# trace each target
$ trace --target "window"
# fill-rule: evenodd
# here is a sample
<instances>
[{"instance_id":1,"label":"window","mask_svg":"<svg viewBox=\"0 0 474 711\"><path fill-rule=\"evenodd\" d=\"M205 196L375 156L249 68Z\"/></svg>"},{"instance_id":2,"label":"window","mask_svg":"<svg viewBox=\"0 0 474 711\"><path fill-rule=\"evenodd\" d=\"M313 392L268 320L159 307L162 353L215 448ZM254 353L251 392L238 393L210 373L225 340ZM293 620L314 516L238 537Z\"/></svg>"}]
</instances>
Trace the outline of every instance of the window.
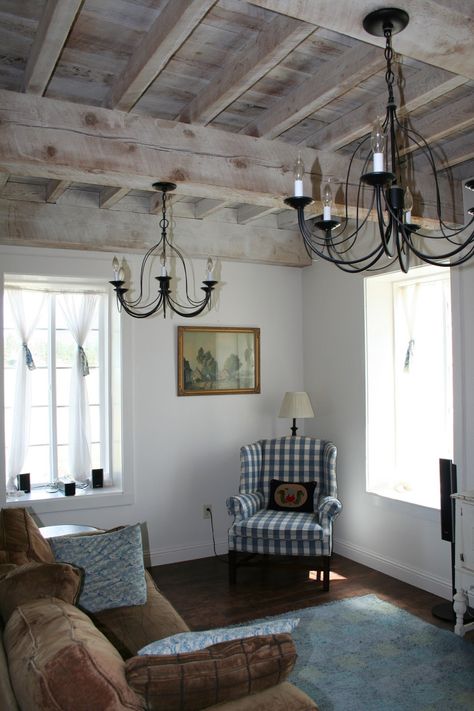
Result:
<instances>
[{"instance_id":1,"label":"window","mask_svg":"<svg viewBox=\"0 0 474 711\"><path fill-rule=\"evenodd\" d=\"M439 508L439 457L452 458L453 434L450 280L449 270L428 267L413 270L407 275L396 273L366 278L366 374L367 396L367 491L434 508Z\"/></svg>"},{"instance_id":2,"label":"window","mask_svg":"<svg viewBox=\"0 0 474 711\"><path fill-rule=\"evenodd\" d=\"M51 488L59 478L70 477L83 489L89 484L91 468L103 468L105 484L119 484L112 477L120 463L120 453L115 453L116 461L112 463L112 441L117 451L117 424L112 422L111 412L113 408L108 395L111 391L111 323L108 292L92 283L75 284L51 279L46 282L6 277L4 297L4 365L5 461L7 477L7 491L12 489L18 473L29 472L32 488Z\"/></svg>"}]
</instances>

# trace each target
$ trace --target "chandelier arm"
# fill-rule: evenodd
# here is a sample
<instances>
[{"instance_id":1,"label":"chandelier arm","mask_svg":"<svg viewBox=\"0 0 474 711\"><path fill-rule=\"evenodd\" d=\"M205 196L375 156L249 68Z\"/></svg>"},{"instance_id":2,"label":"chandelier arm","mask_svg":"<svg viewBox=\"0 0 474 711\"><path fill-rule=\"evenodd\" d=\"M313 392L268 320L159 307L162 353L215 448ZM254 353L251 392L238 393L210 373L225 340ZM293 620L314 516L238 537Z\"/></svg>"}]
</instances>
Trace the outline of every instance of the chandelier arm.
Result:
<instances>
[{"instance_id":1,"label":"chandelier arm","mask_svg":"<svg viewBox=\"0 0 474 711\"><path fill-rule=\"evenodd\" d=\"M448 252L445 252L439 255L429 255L417 248L416 248L411 239L411 237L406 239L406 240L414 254L422 260L425 261L436 264L436 261L433 262L428 260L442 260L449 259L462 252L472 243L469 252L474 253L474 231L470 236L467 241Z\"/></svg>"},{"instance_id":2,"label":"chandelier arm","mask_svg":"<svg viewBox=\"0 0 474 711\"><path fill-rule=\"evenodd\" d=\"M187 300L191 303L191 307L188 307L184 305L181 305L182 308L192 308L194 306L200 306L203 301L197 301L191 298L189 294L189 282L187 270L185 260L183 255L180 250L176 247L166 238L165 239L166 243L172 251L179 259L183 269L185 282L185 292ZM179 302L169 299L171 302L179 304Z\"/></svg>"},{"instance_id":3,"label":"chandelier arm","mask_svg":"<svg viewBox=\"0 0 474 711\"><path fill-rule=\"evenodd\" d=\"M135 307L131 306L128 302L124 300L123 295L121 295L116 291L117 295L117 299L119 303L121 308L129 315L136 318L145 318L150 316L157 312L161 306L163 299L163 293L160 293L156 300L156 302L149 310L145 311L140 311L148 306L139 307Z\"/></svg>"},{"instance_id":4,"label":"chandelier arm","mask_svg":"<svg viewBox=\"0 0 474 711\"><path fill-rule=\"evenodd\" d=\"M184 309L191 308L180 304L170 297L168 293L166 297L166 301L174 313L185 318L189 318L197 316L203 311L210 302L213 286L208 287L202 287L206 292L205 297L193 311L187 311ZM213 282L207 282L210 284Z\"/></svg>"},{"instance_id":5,"label":"chandelier arm","mask_svg":"<svg viewBox=\"0 0 474 711\"><path fill-rule=\"evenodd\" d=\"M138 307L139 308L147 308L155 303L156 299L141 307L138 306L143 297L143 285L144 275L146 264L148 260L153 254L159 248L162 243L162 238L160 238L159 242L154 245L148 249L143 258L142 263L140 268L139 289L139 295L135 299L131 300L126 300L127 305L132 308Z\"/></svg>"}]
</instances>

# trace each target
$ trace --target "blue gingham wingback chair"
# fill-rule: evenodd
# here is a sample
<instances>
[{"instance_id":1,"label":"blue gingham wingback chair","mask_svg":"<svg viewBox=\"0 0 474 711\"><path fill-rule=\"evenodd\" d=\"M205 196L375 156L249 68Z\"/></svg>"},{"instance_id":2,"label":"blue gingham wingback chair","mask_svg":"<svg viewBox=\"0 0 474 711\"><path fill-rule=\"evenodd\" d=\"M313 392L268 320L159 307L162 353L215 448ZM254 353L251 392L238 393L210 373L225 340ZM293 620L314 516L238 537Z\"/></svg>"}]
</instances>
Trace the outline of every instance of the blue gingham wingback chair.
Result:
<instances>
[{"instance_id":1,"label":"blue gingham wingback chair","mask_svg":"<svg viewBox=\"0 0 474 711\"><path fill-rule=\"evenodd\" d=\"M229 514L234 516L234 522L228 532L229 557L229 581L235 584L239 553L256 554L272 554L288 556L309 556L319 559L315 562L319 580L321 568L323 572L323 590L329 590L330 563L332 552L332 531L333 521L343 507L337 497L336 466L337 448L332 442L301 436L290 436L274 439L264 439L242 447L240 451L241 472L239 494L226 499ZM314 494L314 513L267 510L271 479L293 482L317 482Z\"/></svg>"}]
</instances>

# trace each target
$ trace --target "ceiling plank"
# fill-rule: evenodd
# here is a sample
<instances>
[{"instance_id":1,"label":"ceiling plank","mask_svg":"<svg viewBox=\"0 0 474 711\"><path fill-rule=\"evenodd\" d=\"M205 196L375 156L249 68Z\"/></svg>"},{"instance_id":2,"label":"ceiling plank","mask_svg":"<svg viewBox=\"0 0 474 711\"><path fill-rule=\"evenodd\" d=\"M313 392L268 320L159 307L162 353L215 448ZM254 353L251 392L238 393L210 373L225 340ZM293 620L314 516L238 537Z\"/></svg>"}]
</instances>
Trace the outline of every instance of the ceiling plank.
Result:
<instances>
[{"instance_id":1,"label":"ceiling plank","mask_svg":"<svg viewBox=\"0 0 474 711\"><path fill-rule=\"evenodd\" d=\"M122 188L111 187L102 189L99 196L99 206L103 209L107 209L111 207L121 200L124 196L128 194L129 190L128 188Z\"/></svg>"},{"instance_id":2,"label":"ceiling plank","mask_svg":"<svg viewBox=\"0 0 474 711\"><path fill-rule=\"evenodd\" d=\"M262 118L244 128L242 132L255 136L264 136L268 138L274 138L306 118L333 100L347 92L357 84L383 69L385 65L385 58L378 48L362 44L348 50L342 57L338 57L325 65L324 70L316 77L312 77L299 85L285 97L275 102L274 106L267 110Z\"/></svg>"},{"instance_id":3,"label":"ceiling plank","mask_svg":"<svg viewBox=\"0 0 474 711\"><path fill-rule=\"evenodd\" d=\"M71 185L70 181L62 180L49 180L46 186L45 200L49 203L56 203L57 201L70 186Z\"/></svg>"},{"instance_id":4,"label":"ceiling plank","mask_svg":"<svg viewBox=\"0 0 474 711\"><path fill-rule=\"evenodd\" d=\"M277 16L260 31L257 37L252 36L238 52L230 55L217 74L212 76L207 88L199 93L195 98L178 116L177 120L192 123L208 124L222 111L279 63L294 49L315 30L314 26L282 16Z\"/></svg>"},{"instance_id":5,"label":"ceiling plank","mask_svg":"<svg viewBox=\"0 0 474 711\"><path fill-rule=\"evenodd\" d=\"M279 208L283 208L283 198L292 192L293 181L294 147L281 141L256 138L212 128L160 120L138 115L69 103L35 96L0 90L0 171L20 176L26 175L147 191L156 180L156 166L160 165L160 179L178 183L178 194ZM347 172L347 157L333 153L308 149L303 156L307 167L306 190L319 194L322 176L329 175L341 176ZM441 193L446 212L455 221L462 206L462 186L455 186L454 195L451 186L441 184ZM429 219L434 213L436 196L430 179L421 174L417 178L417 189L423 197L424 218ZM349 185L350 217L355 207L353 195L357 192L358 177L363 171L363 161L354 160L352 164L353 185Z\"/></svg>"},{"instance_id":6,"label":"ceiling plank","mask_svg":"<svg viewBox=\"0 0 474 711\"><path fill-rule=\"evenodd\" d=\"M142 95L163 69L170 59L192 32L212 6L216 4L217 0L169 0L152 25L149 31L132 55L128 64L112 86L104 102L104 106L128 111L132 109Z\"/></svg>"},{"instance_id":7,"label":"ceiling plank","mask_svg":"<svg viewBox=\"0 0 474 711\"><path fill-rule=\"evenodd\" d=\"M394 50L403 55L464 76L474 80L474 53L472 49L472 38L474 34L474 20L471 7L467 3L443 2L436 0L425 0L417 3L416 13L412 11L414 0L398 0L396 7L403 9L410 15L410 22L405 29L394 37L393 44ZM313 0L250 0L251 4L311 23L325 28L381 47L385 46L385 39L372 36L365 31L362 24L365 16L376 9L383 3L376 3L372 0Z\"/></svg>"},{"instance_id":8,"label":"ceiling plank","mask_svg":"<svg viewBox=\"0 0 474 711\"><path fill-rule=\"evenodd\" d=\"M431 144L463 131L474 126L474 94L469 95L451 103L450 104L448 113L445 106L439 108L427 114L422 118L416 120L416 131L421 134L426 141ZM417 150L417 145L412 143L405 148L400 150L400 156Z\"/></svg>"},{"instance_id":9,"label":"ceiling plank","mask_svg":"<svg viewBox=\"0 0 474 711\"><path fill-rule=\"evenodd\" d=\"M68 0L68 2L58 2L58 0L48 0L41 17L26 65L22 89L26 93L43 94L49 82L54 69L83 0Z\"/></svg>"},{"instance_id":10,"label":"ceiling plank","mask_svg":"<svg viewBox=\"0 0 474 711\"><path fill-rule=\"evenodd\" d=\"M57 204L16 202L0 198L0 243L27 246L87 250L128 254L136 252L142 253L157 242L157 217L146 213L129 213L116 210L106 211L96 208ZM221 259L299 267L307 266L310 262L304 248L302 239L296 231L274 229L264 226L249 226L226 223L224 230L222 223L208 221L204 230L201 221L185 218L173 217L173 238L187 256L206 259L209 254L218 254Z\"/></svg>"},{"instance_id":11,"label":"ceiling plank","mask_svg":"<svg viewBox=\"0 0 474 711\"><path fill-rule=\"evenodd\" d=\"M385 114L386 96L381 96L336 120L314 133L307 141L308 145L317 148L327 150L336 150L358 139L371 132L376 116ZM437 69L430 69L417 78L416 82L408 84L404 90L404 101L397 111L399 117L402 117L414 110L419 108L465 84L465 78Z\"/></svg>"}]
</instances>

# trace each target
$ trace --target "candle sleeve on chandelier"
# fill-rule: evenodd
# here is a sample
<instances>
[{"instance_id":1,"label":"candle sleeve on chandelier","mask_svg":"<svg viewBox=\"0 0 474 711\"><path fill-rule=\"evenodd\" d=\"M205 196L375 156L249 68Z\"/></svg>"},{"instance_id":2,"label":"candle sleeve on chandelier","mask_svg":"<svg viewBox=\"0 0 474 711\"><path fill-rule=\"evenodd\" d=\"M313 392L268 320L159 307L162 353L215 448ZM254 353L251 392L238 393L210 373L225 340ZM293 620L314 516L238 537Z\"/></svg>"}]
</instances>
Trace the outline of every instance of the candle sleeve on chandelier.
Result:
<instances>
[{"instance_id":1,"label":"candle sleeve on chandelier","mask_svg":"<svg viewBox=\"0 0 474 711\"><path fill-rule=\"evenodd\" d=\"M385 135L379 118L377 118L374 124L371 136L371 141L373 153L373 172L384 172L384 159L385 139Z\"/></svg>"},{"instance_id":2,"label":"candle sleeve on chandelier","mask_svg":"<svg viewBox=\"0 0 474 711\"><path fill-rule=\"evenodd\" d=\"M331 186L329 182L324 185L322 198L323 206L323 220L327 221L331 219L331 210L333 199Z\"/></svg>"},{"instance_id":3,"label":"candle sleeve on chandelier","mask_svg":"<svg viewBox=\"0 0 474 711\"><path fill-rule=\"evenodd\" d=\"M298 153L298 156L294 166L294 197L303 197L303 191L304 163L301 157L301 153Z\"/></svg>"},{"instance_id":4,"label":"candle sleeve on chandelier","mask_svg":"<svg viewBox=\"0 0 474 711\"><path fill-rule=\"evenodd\" d=\"M407 187L404 194L404 201L405 223L410 224L412 219L413 199L410 189Z\"/></svg>"},{"instance_id":5,"label":"candle sleeve on chandelier","mask_svg":"<svg viewBox=\"0 0 474 711\"><path fill-rule=\"evenodd\" d=\"M214 264L213 266L213 261L211 257L209 257L207 261L207 275L206 280L208 281L212 281L212 275Z\"/></svg>"}]
</instances>

